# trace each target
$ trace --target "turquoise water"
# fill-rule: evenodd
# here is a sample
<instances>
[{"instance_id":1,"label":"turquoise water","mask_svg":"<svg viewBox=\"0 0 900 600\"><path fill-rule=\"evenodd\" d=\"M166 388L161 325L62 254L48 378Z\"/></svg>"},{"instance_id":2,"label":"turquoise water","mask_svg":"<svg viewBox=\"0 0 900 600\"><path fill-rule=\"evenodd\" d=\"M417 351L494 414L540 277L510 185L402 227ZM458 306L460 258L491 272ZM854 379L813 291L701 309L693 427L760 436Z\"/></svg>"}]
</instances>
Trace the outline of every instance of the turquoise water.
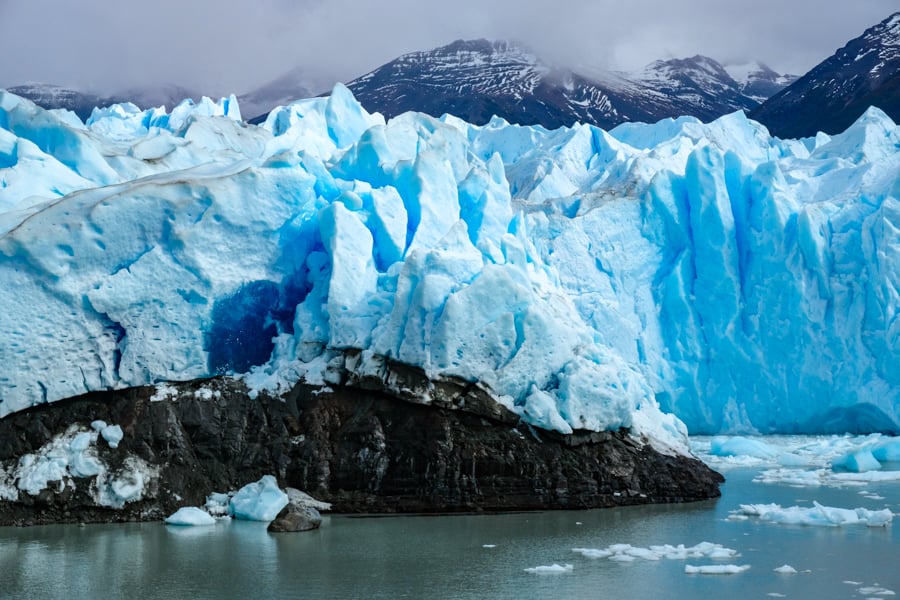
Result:
<instances>
[{"instance_id":1,"label":"turquoise water","mask_svg":"<svg viewBox=\"0 0 900 600\"><path fill-rule=\"evenodd\" d=\"M0 596L14 598L614 598L618 600L654 598L765 598L778 593L790 598L865 598L873 585L900 593L899 521L885 528L819 528L776 525L753 520L727 521L728 513L742 503L810 504L813 500L832 506L900 510L900 484L871 484L859 489L797 488L752 483L753 469L729 471L721 500L687 505L635 507L616 509L494 515L362 518L329 516L318 531L298 534L267 534L265 524L227 521L208 528L176 528L159 523L18 528L0 528ZM586 558L571 551L577 547L601 548L618 542L641 546L668 544L692 546L702 541L716 542L741 553L724 563L752 565L748 571L733 575L686 575L684 564L712 564L724 562L701 559L621 562ZM555 563L573 565L572 572L553 575L531 575L523 569ZM780 575L772 570L786 563L801 571L795 575ZM883 501L862 497L861 489L883 496Z\"/></svg>"}]
</instances>

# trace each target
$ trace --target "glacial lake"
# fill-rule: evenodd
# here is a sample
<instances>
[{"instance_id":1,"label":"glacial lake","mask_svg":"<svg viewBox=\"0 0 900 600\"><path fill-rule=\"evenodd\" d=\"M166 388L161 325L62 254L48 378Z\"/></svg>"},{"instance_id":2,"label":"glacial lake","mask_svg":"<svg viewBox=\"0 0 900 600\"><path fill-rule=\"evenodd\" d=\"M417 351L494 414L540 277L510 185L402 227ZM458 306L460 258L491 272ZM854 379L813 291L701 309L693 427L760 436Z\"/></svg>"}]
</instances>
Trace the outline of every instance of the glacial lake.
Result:
<instances>
[{"instance_id":1,"label":"glacial lake","mask_svg":"<svg viewBox=\"0 0 900 600\"><path fill-rule=\"evenodd\" d=\"M743 503L777 503L784 506L821 504L846 508L890 509L900 513L900 482L868 483L860 487L797 487L752 482L758 467L728 470L721 500L685 505L649 506L599 510L483 515L372 517L326 516L321 530L296 534L267 534L265 524L233 521L202 528L179 528L158 523L18 528L0 528L0 598L338 598L512 598L613 598L617 600L671 598L886 598L900 592L900 520L885 527L816 527L776 524L755 519L729 520L729 513ZM613 544L693 546L705 540L737 551L740 555L726 559L701 558L621 561L584 557L572 548L604 548ZM726 575L685 574L685 565L731 564L751 566L744 572ZM533 575L525 568L572 564L569 572ZM780 574L773 569L787 564L797 569L797 574Z\"/></svg>"}]
</instances>

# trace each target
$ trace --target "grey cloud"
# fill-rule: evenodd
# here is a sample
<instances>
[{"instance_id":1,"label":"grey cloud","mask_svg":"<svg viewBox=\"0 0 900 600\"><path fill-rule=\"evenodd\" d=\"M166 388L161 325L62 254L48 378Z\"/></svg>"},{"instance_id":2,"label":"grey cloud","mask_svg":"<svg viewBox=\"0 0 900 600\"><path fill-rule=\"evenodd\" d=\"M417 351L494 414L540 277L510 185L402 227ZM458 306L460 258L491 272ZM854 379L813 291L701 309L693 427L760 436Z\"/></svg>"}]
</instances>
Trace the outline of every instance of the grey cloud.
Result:
<instances>
[{"instance_id":1,"label":"grey cloud","mask_svg":"<svg viewBox=\"0 0 900 600\"><path fill-rule=\"evenodd\" d=\"M895 0L858 0L852 3L829 3L826 10L820 0L757 0L753 2L726 0L692 0L675 3L670 0L517 0L461 0L437 2L408 0L364 2L357 0L214 0L160 0L140 4L109 0L1 0L0 15L0 87L28 81L46 81L107 91L140 84L171 82L214 95L248 90L299 65L317 83L352 79L405 52L437 46L459 38L507 38L522 41L549 60L600 68L637 68L655 59L703 54L722 60L758 59L781 71L801 74L849 40L897 9Z\"/></svg>"}]
</instances>

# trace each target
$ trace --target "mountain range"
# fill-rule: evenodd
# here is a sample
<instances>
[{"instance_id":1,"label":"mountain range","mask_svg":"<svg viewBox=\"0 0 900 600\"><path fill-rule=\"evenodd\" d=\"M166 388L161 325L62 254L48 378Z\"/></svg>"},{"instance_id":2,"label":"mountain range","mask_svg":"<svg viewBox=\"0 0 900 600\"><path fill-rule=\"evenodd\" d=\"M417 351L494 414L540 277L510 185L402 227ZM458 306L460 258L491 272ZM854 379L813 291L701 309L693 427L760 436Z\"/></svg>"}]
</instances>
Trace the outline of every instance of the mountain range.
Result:
<instances>
[{"instance_id":1,"label":"mountain range","mask_svg":"<svg viewBox=\"0 0 900 600\"><path fill-rule=\"evenodd\" d=\"M831 134L847 128L869 105L876 105L896 120L900 120L900 13L895 13L848 43L801 78L780 74L758 62L724 65L706 55L656 61L636 72L598 71L549 65L525 47L508 41L460 40L438 48L405 54L346 84L367 110L380 112L389 118L411 110L438 116L449 113L476 124L486 124L495 114L513 124L538 125L551 129L583 121L609 129L624 122L654 122L664 118L688 115L707 121L741 109L781 137L811 136L820 130ZM94 107L129 100L142 107L165 105L169 108L195 93L177 86L133 89L106 97L51 85L31 84L8 89L47 108L67 108L86 120ZM314 83L297 67L270 82L237 97L244 117L258 123L272 108L328 91L319 83Z\"/></svg>"},{"instance_id":2,"label":"mountain range","mask_svg":"<svg viewBox=\"0 0 900 600\"><path fill-rule=\"evenodd\" d=\"M550 129L585 121L608 129L625 121L653 122L668 117L691 115L707 121L736 110L748 110L757 106L760 101L743 90L751 87L756 93L767 88L757 81L766 77L769 89L780 90L789 80L764 67L748 72L748 81L737 82L721 64L711 58L700 56L677 60L656 61L637 73L614 72L580 73L574 70L550 66L523 47L505 41L459 40L443 47L404 55L346 84L367 110L382 112L387 118L414 109L437 117L448 112L475 124L485 124L494 114L512 123L524 125L539 124Z\"/></svg>"},{"instance_id":3,"label":"mountain range","mask_svg":"<svg viewBox=\"0 0 900 600\"><path fill-rule=\"evenodd\" d=\"M186 98L199 97L197 93L181 86L173 85L162 85L127 89L113 94L103 95L45 83L28 83L7 88L7 91L28 99L45 108L70 110L83 120L89 118L94 108L112 105L118 103L131 102L142 108L166 106L169 110Z\"/></svg>"}]
</instances>

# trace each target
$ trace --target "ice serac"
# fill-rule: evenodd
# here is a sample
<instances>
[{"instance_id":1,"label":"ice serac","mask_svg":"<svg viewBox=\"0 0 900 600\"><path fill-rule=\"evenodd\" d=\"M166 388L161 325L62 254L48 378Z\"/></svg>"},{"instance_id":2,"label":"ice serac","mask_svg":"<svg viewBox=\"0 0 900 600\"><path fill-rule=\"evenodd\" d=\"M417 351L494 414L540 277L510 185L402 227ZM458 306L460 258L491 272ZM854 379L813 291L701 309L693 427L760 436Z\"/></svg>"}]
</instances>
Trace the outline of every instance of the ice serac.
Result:
<instances>
[{"instance_id":1,"label":"ice serac","mask_svg":"<svg viewBox=\"0 0 900 600\"><path fill-rule=\"evenodd\" d=\"M239 375L251 389L285 392L299 380L321 385L378 379L384 387L428 403L441 401L440 382L472 386L535 426L558 431L628 429L674 447L685 433L758 432L900 431L900 183L900 129L875 108L842 134L798 141L775 138L738 112L707 124L691 118L625 125L608 132L584 124L558 130L513 126L498 118L483 126L407 112L389 121L367 113L340 86L331 95L275 109L261 127L243 123L234 98L178 105L171 113L122 105L96 111L85 125L69 114L48 112L8 93L0 93L0 396L0 416L91 391L224 374ZM412 367L430 383L410 388L397 366Z\"/></svg>"}]
</instances>

